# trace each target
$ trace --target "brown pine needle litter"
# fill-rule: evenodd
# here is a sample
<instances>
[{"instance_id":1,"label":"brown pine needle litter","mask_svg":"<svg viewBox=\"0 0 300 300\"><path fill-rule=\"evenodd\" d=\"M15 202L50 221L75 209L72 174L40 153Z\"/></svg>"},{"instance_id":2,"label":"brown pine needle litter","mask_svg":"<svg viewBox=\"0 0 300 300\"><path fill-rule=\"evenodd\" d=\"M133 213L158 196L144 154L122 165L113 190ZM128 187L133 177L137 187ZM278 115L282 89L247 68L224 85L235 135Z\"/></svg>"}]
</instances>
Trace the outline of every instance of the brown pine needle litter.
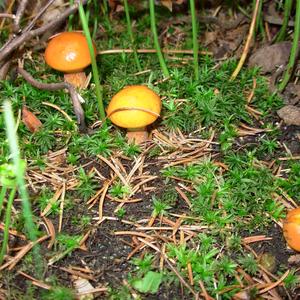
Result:
<instances>
[{"instance_id":1,"label":"brown pine needle litter","mask_svg":"<svg viewBox=\"0 0 300 300\"><path fill-rule=\"evenodd\" d=\"M71 197L72 205L80 205L81 212L92 216L80 233L83 237L77 248L73 250L75 255L83 257L82 262L75 266L60 264L71 256L61 251L47 258L48 269L52 268L80 278L99 283L99 270L84 268L86 258L95 256L99 259L106 254L101 252L93 254L96 235L100 234L101 238L112 237L114 242L128 247L123 258L116 257L116 261L127 261L137 257L142 258L149 253L153 255L157 268L163 272L166 268L176 276L182 287L191 293L193 299L212 299L203 282L196 277L194 262L189 261L179 270L177 257L169 254L169 244L179 247L192 247L195 251L198 247L197 237L216 229L209 225L204 225L203 219L192 215L193 205L190 199L197 194L194 180L173 176L167 178L172 181L177 205L180 209L162 214L153 214L151 203L151 196L156 195L157 185L163 185L159 171L172 167L188 167L209 159L220 175L230 173L230 164L223 162L217 150L220 145L216 140L215 131L210 131L206 138L200 138L199 132L189 136L179 130L175 130L168 133L155 129L151 132L152 141L142 147L140 152L132 158L128 158L120 151L114 152L108 157L101 155L92 158L84 157L81 167L95 180L94 192L83 202ZM68 148L62 148L45 156L45 168L39 168L29 163L27 174L29 185L37 194L45 184L52 194L48 203L41 211L41 229L47 234L37 242L41 243L49 239L43 246L53 251L57 246L57 238L71 218L66 210L67 201L80 184L78 176L79 167L67 163ZM238 265L234 274L238 284L226 287L218 292L219 298L224 293L236 289L240 290L239 295L248 295L249 288L257 288L262 298L272 297L276 300L279 294L278 288L283 286L283 281L289 273L285 273L279 278L259 264L259 272L254 278ZM10 231L11 235L24 240L28 245L11 248L0 270L14 268L33 247L20 232ZM259 255L254 251L256 243L266 243L273 240L270 235L256 234L252 236L246 236L241 239L241 244L246 253L251 253L258 261ZM279 188L271 197L288 210L296 206L296 202ZM264 166L275 172L280 178L289 170L284 165L280 167L274 162L255 161L258 167ZM254 135L264 133L269 129L253 128L241 122L238 129L239 136ZM141 216L137 213L132 220L132 215L119 217L117 213L121 208L130 211L134 205L141 209ZM114 195L111 191L117 182L129 189L121 197ZM91 290L87 295L108 292L104 282L100 282L99 286ZM261 116L250 105L256 87L254 83L248 99L249 112ZM20 274L41 288L50 287L24 273ZM161 151L154 161L148 159L148 154L155 146ZM217 187L212 194L210 205L214 207L216 203ZM60 209L55 217L51 214L53 205L57 205ZM225 253L222 247L216 261ZM289 158L281 157L282 164ZM231 231L231 226L225 226L226 230ZM143 208L148 206L145 215ZM290 158L296 160L297 156ZM4 226L0 224L0 230Z\"/></svg>"}]
</instances>

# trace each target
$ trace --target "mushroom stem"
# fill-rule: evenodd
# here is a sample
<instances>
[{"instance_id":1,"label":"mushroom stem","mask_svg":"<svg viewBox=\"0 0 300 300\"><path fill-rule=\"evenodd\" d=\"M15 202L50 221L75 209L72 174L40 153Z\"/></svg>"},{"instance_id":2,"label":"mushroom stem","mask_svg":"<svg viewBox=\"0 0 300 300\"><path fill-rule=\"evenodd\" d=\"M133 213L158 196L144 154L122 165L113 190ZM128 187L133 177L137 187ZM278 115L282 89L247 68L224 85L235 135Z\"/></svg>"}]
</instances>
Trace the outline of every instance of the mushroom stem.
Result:
<instances>
[{"instance_id":1,"label":"mushroom stem","mask_svg":"<svg viewBox=\"0 0 300 300\"><path fill-rule=\"evenodd\" d=\"M70 73L65 73L64 76L64 81L69 83L73 85L76 88L85 88L87 79L85 72L81 71L82 72Z\"/></svg>"},{"instance_id":2,"label":"mushroom stem","mask_svg":"<svg viewBox=\"0 0 300 300\"><path fill-rule=\"evenodd\" d=\"M126 136L129 142L132 142L136 144L140 144L147 141L149 137L149 135L147 131L146 127L140 127L138 128L129 128L128 127Z\"/></svg>"}]
</instances>

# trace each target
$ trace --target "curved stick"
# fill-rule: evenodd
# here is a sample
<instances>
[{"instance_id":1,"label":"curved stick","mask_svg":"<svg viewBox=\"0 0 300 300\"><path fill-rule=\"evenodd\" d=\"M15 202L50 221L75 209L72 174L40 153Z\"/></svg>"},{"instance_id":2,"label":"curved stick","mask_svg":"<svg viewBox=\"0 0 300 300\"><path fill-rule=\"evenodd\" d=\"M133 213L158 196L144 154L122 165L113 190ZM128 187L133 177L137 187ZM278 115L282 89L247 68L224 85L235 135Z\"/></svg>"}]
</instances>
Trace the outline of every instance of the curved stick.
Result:
<instances>
[{"instance_id":1,"label":"curved stick","mask_svg":"<svg viewBox=\"0 0 300 300\"><path fill-rule=\"evenodd\" d=\"M79 127L79 132L83 133L87 132L87 128L85 122L84 116L84 112L81 105L79 100L79 96L74 87L70 84L66 82L56 83L42 83L37 81L26 71L23 68L19 67L17 69L18 73L22 75L24 79L28 82L33 86L39 89L51 91L54 91L64 89L68 89L70 95L73 103L73 106L74 112L77 118L77 122Z\"/></svg>"}]
</instances>

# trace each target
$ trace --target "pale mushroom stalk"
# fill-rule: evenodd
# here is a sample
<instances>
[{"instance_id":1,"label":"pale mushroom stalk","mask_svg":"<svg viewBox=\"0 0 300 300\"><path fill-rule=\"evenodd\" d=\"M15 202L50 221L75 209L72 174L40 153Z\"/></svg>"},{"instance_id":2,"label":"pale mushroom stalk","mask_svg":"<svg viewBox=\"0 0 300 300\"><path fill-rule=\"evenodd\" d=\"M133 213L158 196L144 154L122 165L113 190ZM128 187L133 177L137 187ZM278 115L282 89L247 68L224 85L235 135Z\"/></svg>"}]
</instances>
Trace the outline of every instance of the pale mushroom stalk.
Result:
<instances>
[{"instance_id":1,"label":"pale mushroom stalk","mask_svg":"<svg viewBox=\"0 0 300 300\"><path fill-rule=\"evenodd\" d=\"M127 131L126 136L129 142L134 142L132 143L140 144L147 141L149 137L149 134L146 127L141 127L137 128L128 128Z\"/></svg>"},{"instance_id":2,"label":"pale mushroom stalk","mask_svg":"<svg viewBox=\"0 0 300 300\"><path fill-rule=\"evenodd\" d=\"M69 83L73 85L75 87L80 88L84 88L86 84L87 80L87 77L84 71L80 71L82 72L70 73L65 73L64 76L64 81Z\"/></svg>"}]
</instances>

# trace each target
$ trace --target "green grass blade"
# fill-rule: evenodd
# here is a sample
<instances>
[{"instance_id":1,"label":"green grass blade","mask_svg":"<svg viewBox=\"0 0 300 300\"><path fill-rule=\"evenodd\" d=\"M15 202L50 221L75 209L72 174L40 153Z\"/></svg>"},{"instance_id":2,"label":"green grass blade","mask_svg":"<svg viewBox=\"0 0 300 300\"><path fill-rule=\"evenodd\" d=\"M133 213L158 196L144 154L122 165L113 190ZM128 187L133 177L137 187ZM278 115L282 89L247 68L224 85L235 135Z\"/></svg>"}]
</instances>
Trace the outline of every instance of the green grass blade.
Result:
<instances>
[{"instance_id":1,"label":"green grass blade","mask_svg":"<svg viewBox=\"0 0 300 300\"><path fill-rule=\"evenodd\" d=\"M0 265L2 264L6 250L8 242L9 234L9 230L11 215L12 203L13 205L14 197L16 192L16 188L13 188L10 192L6 208L5 221L3 237L3 240L0 255Z\"/></svg>"},{"instance_id":2,"label":"green grass blade","mask_svg":"<svg viewBox=\"0 0 300 300\"><path fill-rule=\"evenodd\" d=\"M169 77L169 72L162 53L159 43L157 31L156 27L155 14L155 7L154 0L149 0L150 12L151 30L153 35L154 43L157 54L163 73L165 77Z\"/></svg>"},{"instance_id":3,"label":"green grass blade","mask_svg":"<svg viewBox=\"0 0 300 300\"><path fill-rule=\"evenodd\" d=\"M92 69L95 86L97 101L98 99L98 107L100 115L101 120L104 121L105 119L105 112L103 102L103 90L101 85L100 84L100 80L94 50L92 39L89 30L88 23L84 10L82 3L80 1L79 6L79 13L83 29L87 40L91 58L92 65Z\"/></svg>"},{"instance_id":4,"label":"green grass blade","mask_svg":"<svg viewBox=\"0 0 300 300\"><path fill-rule=\"evenodd\" d=\"M18 139L15 130L15 123L11 105L9 101L5 101L3 105L4 111L4 117L6 128L6 133L10 150L11 155L13 162L15 170L17 187L22 200L22 211L25 222L25 227L29 237L31 241L36 241L37 237L37 229L33 220L33 216L24 177L25 168L23 163L20 157L20 153L18 145ZM37 276L40 277L42 270L41 258L39 254L39 246L37 245L33 247Z\"/></svg>"},{"instance_id":5,"label":"green grass blade","mask_svg":"<svg viewBox=\"0 0 300 300\"><path fill-rule=\"evenodd\" d=\"M296 6L295 26L294 31L293 42L289 60L286 71L285 71L283 79L280 83L278 89L279 91L283 91L288 83L293 71L298 53L299 48L300 28L300 0L297 0L296 5Z\"/></svg>"},{"instance_id":6,"label":"green grass blade","mask_svg":"<svg viewBox=\"0 0 300 300\"><path fill-rule=\"evenodd\" d=\"M192 26L193 44L193 51L194 65L194 69L195 79L198 80L199 80L199 76L198 59L199 54L198 37L198 30L196 14L195 7L195 2L194 0L190 0L190 5L192 22Z\"/></svg>"},{"instance_id":7,"label":"green grass blade","mask_svg":"<svg viewBox=\"0 0 300 300\"><path fill-rule=\"evenodd\" d=\"M3 204L5 197L7 189L7 187L5 186L3 186L0 193L0 218L1 216L1 215Z\"/></svg>"},{"instance_id":8,"label":"green grass blade","mask_svg":"<svg viewBox=\"0 0 300 300\"><path fill-rule=\"evenodd\" d=\"M280 42L283 41L286 35L286 32L288 24L291 11L293 2L292 0L285 0L284 7L284 16L282 25L280 30L277 35L275 39L276 42Z\"/></svg>"},{"instance_id":9,"label":"green grass blade","mask_svg":"<svg viewBox=\"0 0 300 300\"><path fill-rule=\"evenodd\" d=\"M126 16L127 28L128 34L130 38L133 50L135 62L137 66L139 72L140 71L142 70L141 66L137 53L136 49L136 45L132 30L131 25L131 21L129 12L128 1L126 0L124 0L124 7Z\"/></svg>"}]
</instances>

